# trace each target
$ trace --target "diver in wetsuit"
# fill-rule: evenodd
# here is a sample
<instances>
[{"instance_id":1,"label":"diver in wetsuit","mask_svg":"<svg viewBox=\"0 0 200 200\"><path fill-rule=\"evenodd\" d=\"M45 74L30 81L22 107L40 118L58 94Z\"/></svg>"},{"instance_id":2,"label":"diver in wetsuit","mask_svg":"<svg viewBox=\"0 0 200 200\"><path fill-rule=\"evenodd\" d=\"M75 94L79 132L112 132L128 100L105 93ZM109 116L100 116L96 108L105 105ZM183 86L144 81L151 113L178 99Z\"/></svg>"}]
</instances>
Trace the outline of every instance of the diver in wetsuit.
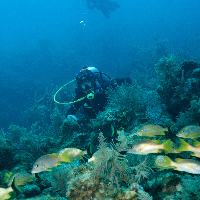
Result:
<instances>
[{"instance_id":1,"label":"diver in wetsuit","mask_svg":"<svg viewBox=\"0 0 200 200\"><path fill-rule=\"evenodd\" d=\"M68 116L72 116L76 114L79 109L79 108L83 107L83 110L87 117L91 119L96 117L96 115L100 112L98 111L103 111L106 105L107 101L107 94L106 92L108 88L112 83L111 78L105 74L95 67L83 67L83 69L78 73L76 77L77 85L75 91L76 95L74 101L75 101L84 97L86 97L82 100L72 104L66 115Z\"/></svg>"},{"instance_id":2,"label":"diver in wetsuit","mask_svg":"<svg viewBox=\"0 0 200 200\"><path fill-rule=\"evenodd\" d=\"M120 6L117 2L109 0L86 0L87 4L87 7L92 10L93 8L97 8L96 9L101 11L106 18L109 18L111 11L114 11L115 9L120 7Z\"/></svg>"}]
</instances>

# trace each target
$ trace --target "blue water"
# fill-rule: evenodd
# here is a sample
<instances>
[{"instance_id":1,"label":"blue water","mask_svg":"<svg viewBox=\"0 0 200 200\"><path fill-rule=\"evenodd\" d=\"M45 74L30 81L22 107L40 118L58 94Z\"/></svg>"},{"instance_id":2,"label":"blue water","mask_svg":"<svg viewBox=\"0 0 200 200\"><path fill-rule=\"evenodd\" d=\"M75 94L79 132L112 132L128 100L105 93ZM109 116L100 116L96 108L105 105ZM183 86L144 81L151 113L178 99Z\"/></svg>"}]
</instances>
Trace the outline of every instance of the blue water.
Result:
<instances>
[{"instance_id":1,"label":"blue water","mask_svg":"<svg viewBox=\"0 0 200 200\"><path fill-rule=\"evenodd\" d=\"M24 116L24 111L33 104L35 97L38 101L45 92L46 88L59 86L73 79L83 65L91 66L95 66L102 70L113 78L117 77L128 76L136 69L144 71L154 65L145 57L145 53L153 52L156 46L156 40L163 41L168 52L176 54L182 51L193 59L200 60L200 49L199 45L200 39L200 28L199 19L200 1L196 0L115 0L121 6L111 13L108 19L101 12L95 8L91 10L87 7L86 0L18 0L0 0L0 89L1 93L0 102L1 108L0 119L0 128L7 128L11 123L24 125L25 121ZM144 70L141 66L147 67Z\"/></svg>"}]
</instances>

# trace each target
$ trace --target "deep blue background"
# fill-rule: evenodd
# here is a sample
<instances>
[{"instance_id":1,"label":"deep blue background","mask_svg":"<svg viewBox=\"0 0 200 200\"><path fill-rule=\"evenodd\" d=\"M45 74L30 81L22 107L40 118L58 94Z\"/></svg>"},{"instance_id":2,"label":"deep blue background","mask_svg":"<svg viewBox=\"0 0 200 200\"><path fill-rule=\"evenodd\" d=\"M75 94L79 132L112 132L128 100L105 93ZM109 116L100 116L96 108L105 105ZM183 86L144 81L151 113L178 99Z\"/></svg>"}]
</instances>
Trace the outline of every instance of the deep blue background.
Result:
<instances>
[{"instance_id":1,"label":"deep blue background","mask_svg":"<svg viewBox=\"0 0 200 200\"><path fill-rule=\"evenodd\" d=\"M200 0L116 0L121 6L111 13L110 18L106 19L100 11L95 9L88 10L85 0L0 0L0 89L1 93L0 102L2 108L0 118L0 128L6 128L12 123L18 124L23 124L23 114L25 109L32 104L35 94L38 100L42 96L47 88L54 86L60 86L74 78L83 65L96 66L103 71L112 77L128 76L137 66L133 63L143 62L142 58L138 57L138 51L151 51L155 46L155 36L161 40L166 41L166 45L170 52L175 53L180 51L189 54L193 59L200 60L200 25L199 20Z\"/></svg>"}]
</instances>

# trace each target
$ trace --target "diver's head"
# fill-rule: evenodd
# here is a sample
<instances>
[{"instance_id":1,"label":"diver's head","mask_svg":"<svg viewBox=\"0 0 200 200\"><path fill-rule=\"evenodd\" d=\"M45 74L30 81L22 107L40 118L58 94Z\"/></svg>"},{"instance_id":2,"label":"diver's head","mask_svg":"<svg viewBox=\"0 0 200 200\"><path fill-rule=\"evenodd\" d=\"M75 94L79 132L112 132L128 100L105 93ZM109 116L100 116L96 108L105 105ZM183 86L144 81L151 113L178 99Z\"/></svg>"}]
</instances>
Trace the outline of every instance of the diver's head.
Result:
<instances>
[{"instance_id":1,"label":"diver's head","mask_svg":"<svg viewBox=\"0 0 200 200\"><path fill-rule=\"evenodd\" d=\"M89 68L84 66L82 70L79 70L81 71L77 74L76 78L77 84L80 88L81 84L88 82L93 82L94 77L93 73L89 70L87 69Z\"/></svg>"},{"instance_id":2,"label":"diver's head","mask_svg":"<svg viewBox=\"0 0 200 200\"><path fill-rule=\"evenodd\" d=\"M91 81L87 80L83 82L80 84L80 86L81 88L84 93L87 94L92 93L90 92L94 91L94 87Z\"/></svg>"},{"instance_id":3,"label":"diver's head","mask_svg":"<svg viewBox=\"0 0 200 200\"><path fill-rule=\"evenodd\" d=\"M83 82L89 81L94 82L95 76L96 78L98 73L99 75L100 71L95 67L90 67L84 66L82 70L79 70L81 71L77 74L76 79L78 85Z\"/></svg>"},{"instance_id":4,"label":"diver's head","mask_svg":"<svg viewBox=\"0 0 200 200\"><path fill-rule=\"evenodd\" d=\"M82 85L80 85L83 90L88 90L92 88L92 84L91 81L85 81L80 84Z\"/></svg>"},{"instance_id":5,"label":"diver's head","mask_svg":"<svg viewBox=\"0 0 200 200\"><path fill-rule=\"evenodd\" d=\"M94 91L95 86L95 82L98 77L98 76L100 73L100 71L95 67L88 67L84 66L82 70L81 69L79 73L78 73L76 77L77 85L80 89L81 88L84 93L87 94L93 91Z\"/></svg>"}]
</instances>

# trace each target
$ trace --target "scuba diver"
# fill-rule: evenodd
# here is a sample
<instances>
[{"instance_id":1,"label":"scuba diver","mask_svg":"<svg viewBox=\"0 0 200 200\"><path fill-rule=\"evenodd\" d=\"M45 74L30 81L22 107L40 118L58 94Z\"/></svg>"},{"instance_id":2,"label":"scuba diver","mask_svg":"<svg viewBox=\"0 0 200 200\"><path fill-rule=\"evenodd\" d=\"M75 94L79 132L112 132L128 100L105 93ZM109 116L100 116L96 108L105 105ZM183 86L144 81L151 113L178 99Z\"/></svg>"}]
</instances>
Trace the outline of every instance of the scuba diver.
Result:
<instances>
[{"instance_id":1,"label":"scuba diver","mask_svg":"<svg viewBox=\"0 0 200 200\"><path fill-rule=\"evenodd\" d=\"M95 67L88 67L84 66L82 70L78 73L76 77L77 85L75 91L76 95L74 101L77 103L73 103L69 109L66 115L69 119L70 117L74 118L78 110L82 107L84 112L87 117L91 119L95 118L99 111L103 111L106 105L108 96L106 92L109 86L112 85L112 81L110 77L105 74ZM83 99L81 100L79 102L79 99Z\"/></svg>"},{"instance_id":2,"label":"scuba diver","mask_svg":"<svg viewBox=\"0 0 200 200\"><path fill-rule=\"evenodd\" d=\"M108 19L110 15L111 12L117 10L115 9L120 7L120 6L117 2L110 0L86 0L87 4L87 7L92 10L93 8L97 8L96 9L101 11L104 16Z\"/></svg>"},{"instance_id":3,"label":"scuba diver","mask_svg":"<svg viewBox=\"0 0 200 200\"><path fill-rule=\"evenodd\" d=\"M104 110L107 104L108 96L107 91L110 86L113 89L125 83L131 84L132 81L131 81L130 77L124 78L118 78L112 79L107 75L105 74L95 67L90 67L84 66L77 75L76 78L63 86L55 93L54 97L54 101L59 104L71 104L71 106L67 112L65 117L76 120L78 119L75 116L75 115L81 107L83 111L86 118L87 119L92 119L96 118L96 117L99 112ZM75 91L75 97L73 101L68 103L62 103L57 101L56 98L57 94L65 87L69 84L73 82L74 81L78 82Z\"/></svg>"}]
</instances>

